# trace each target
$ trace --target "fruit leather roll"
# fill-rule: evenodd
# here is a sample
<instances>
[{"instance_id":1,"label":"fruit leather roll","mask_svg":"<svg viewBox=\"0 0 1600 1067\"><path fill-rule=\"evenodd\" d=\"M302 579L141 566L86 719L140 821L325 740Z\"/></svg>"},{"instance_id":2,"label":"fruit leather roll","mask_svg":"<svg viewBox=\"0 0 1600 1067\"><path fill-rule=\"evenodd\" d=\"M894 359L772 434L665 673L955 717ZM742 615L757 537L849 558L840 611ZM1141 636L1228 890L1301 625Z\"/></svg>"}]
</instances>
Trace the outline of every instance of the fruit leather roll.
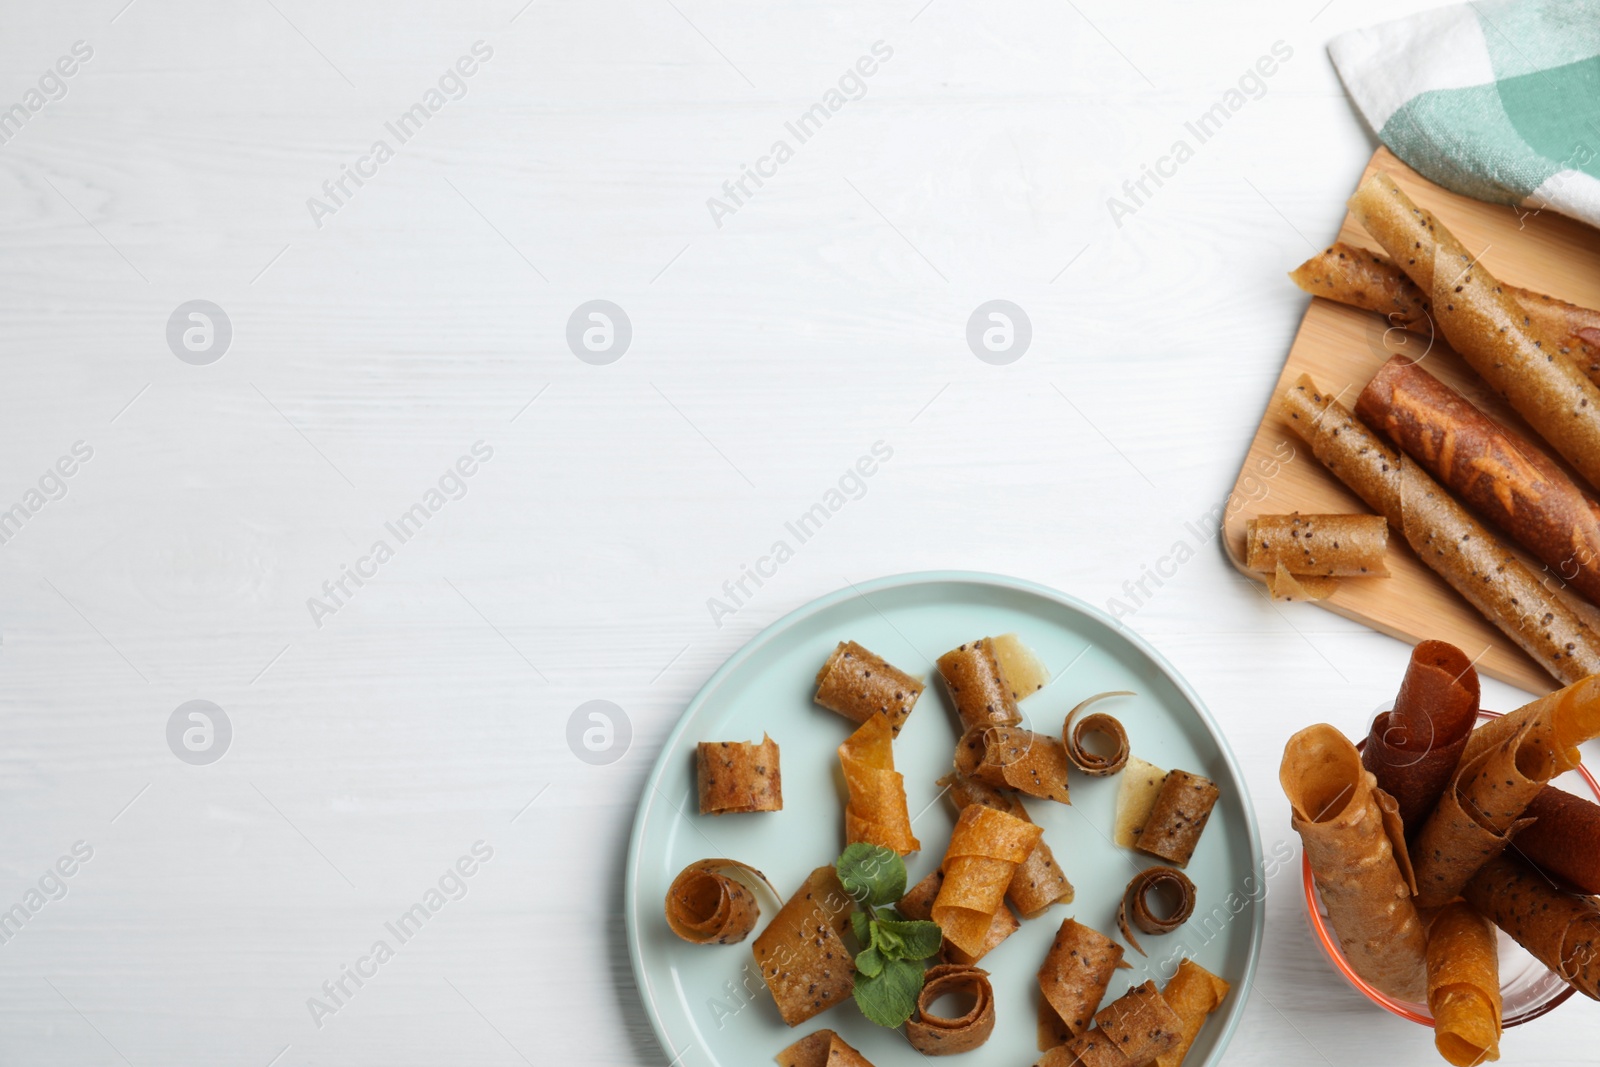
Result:
<instances>
[{"instance_id":1,"label":"fruit leather roll","mask_svg":"<svg viewBox=\"0 0 1600 1067\"><path fill-rule=\"evenodd\" d=\"M958 773L997 787L1014 789L1029 795L1066 804L1071 804L1068 782L1069 759L1063 740L1015 726L980 725L969 730L958 742L954 764Z\"/></svg>"},{"instance_id":2,"label":"fruit leather roll","mask_svg":"<svg viewBox=\"0 0 1600 1067\"><path fill-rule=\"evenodd\" d=\"M670 928L680 938L693 944L727 944L742 941L753 929L759 917L760 909L749 887L723 872L738 870L765 883L765 877L759 870L734 860L722 858L701 860L689 865L674 880L669 889L665 903L665 915Z\"/></svg>"},{"instance_id":3,"label":"fruit leather roll","mask_svg":"<svg viewBox=\"0 0 1600 1067\"><path fill-rule=\"evenodd\" d=\"M1040 1051L1047 1051L1086 1031L1089 1027L1115 971L1123 965L1123 948L1111 939L1069 917L1063 921L1038 972L1038 980L1042 996L1039 1006L1038 1037Z\"/></svg>"},{"instance_id":4,"label":"fruit leather roll","mask_svg":"<svg viewBox=\"0 0 1600 1067\"><path fill-rule=\"evenodd\" d=\"M985 638L959 646L939 657L937 667L955 705L964 733L978 727L993 725L1009 726L1021 723L1022 717L1017 704L1017 696L1006 682L993 638Z\"/></svg>"},{"instance_id":5,"label":"fruit leather roll","mask_svg":"<svg viewBox=\"0 0 1600 1067\"><path fill-rule=\"evenodd\" d=\"M845 810L846 844L865 842L889 848L902 855L919 850L920 844L912 832L903 778L894 768L893 729L889 719L882 713L875 713L837 749L849 795Z\"/></svg>"},{"instance_id":6,"label":"fruit leather roll","mask_svg":"<svg viewBox=\"0 0 1600 1067\"><path fill-rule=\"evenodd\" d=\"M1471 1067L1500 1058L1498 1044L1502 1031L1502 996L1499 976L1497 936L1493 924L1467 904L1456 900L1442 909L1430 923L1427 956L1427 1002L1434 1021L1436 1049L1453 1067Z\"/></svg>"},{"instance_id":7,"label":"fruit leather roll","mask_svg":"<svg viewBox=\"0 0 1600 1067\"><path fill-rule=\"evenodd\" d=\"M1179 1043L1156 1059L1157 1067L1179 1067L1201 1030L1207 1017L1219 1008L1231 989L1230 984L1186 957L1161 993L1163 997L1182 1021Z\"/></svg>"},{"instance_id":8,"label":"fruit leather roll","mask_svg":"<svg viewBox=\"0 0 1600 1067\"><path fill-rule=\"evenodd\" d=\"M1528 825L1525 809L1553 774L1555 758L1548 723L1528 722L1517 734L1459 767L1453 781L1417 835L1412 854L1417 885L1417 907L1437 909L1456 897L1474 873L1506 847L1513 837Z\"/></svg>"},{"instance_id":9,"label":"fruit leather roll","mask_svg":"<svg viewBox=\"0 0 1600 1067\"><path fill-rule=\"evenodd\" d=\"M1425 641L1415 646L1392 711L1380 713L1373 721L1362 757L1363 765L1376 776L1378 786L1395 799L1408 836L1418 830L1454 776L1478 716L1480 687L1476 669L1463 651L1443 641Z\"/></svg>"},{"instance_id":10,"label":"fruit leather roll","mask_svg":"<svg viewBox=\"0 0 1600 1067\"><path fill-rule=\"evenodd\" d=\"M1576 895L1555 888L1545 876L1509 851L1490 862L1468 883L1464 896L1468 903L1491 920L1549 968L1590 998L1600 999L1600 905L1593 897Z\"/></svg>"},{"instance_id":11,"label":"fruit leather roll","mask_svg":"<svg viewBox=\"0 0 1600 1067\"><path fill-rule=\"evenodd\" d=\"M1074 888L1055 859L1051 847L1041 838L1014 874L1006 897L1024 919L1036 918L1055 902L1071 903L1075 895ZM946 787L959 812L975 803L1003 811L1025 821L1032 821L1020 799L1013 794L978 780L953 774L939 780L938 784Z\"/></svg>"},{"instance_id":12,"label":"fruit leather roll","mask_svg":"<svg viewBox=\"0 0 1600 1067\"><path fill-rule=\"evenodd\" d=\"M1150 1063L1176 1047L1181 1038L1183 1022L1161 995L1153 981L1146 981L1097 1013L1094 1018L1094 1027L1046 1053L1035 1067L1133 1067Z\"/></svg>"},{"instance_id":13,"label":"fruit leather roll","mask_svg":"<svg viewBox=\"0 0 1600 1067\"><path fill-rule=\"evenodd\" d=\"M1292 575L1331 577L1387 577L1389 573L1384 561L1388 539L1388 526L1380 515L1294 514L1284 515L1263 515L1246 522L1246 568L1260 572L1275 572L1280 562Z\"/></svg>"},{"instance_id":14,"label":"fruit leather roll","mask_svg":"<svg viewBox=\"0 0 1600 1067\"><path fill-rule=\"evenodd\" d=\"M1411 897L1415 886L1394 801L1377 788L1375 777L1362 767L1355 747L1334 727L1320 723L1300 731L1288 741L1280 769L1280 781L1292 808L1292 826L1300 835L1331 926L1347 960L1358 975L1386 994L1417 1002L1425 993L1425 932Z\"/></svg>"},{"instance_id":15,"label":"fruit leather roll","mask_svg":"<svg viewBox=\"0 0 1600 1067\"><path fill-rule=\"evenodd\" d=\"M1432 301L1431 313L1446 340L1527 422L1593 486L1600 486L1600 390L1570 359L1556 357L1560 342L1535 329L1529 316L1480 262L1430 213L1416 206L1387 174L1379 172L1362 184L1350 201L1351 213Z\"/></svg>"},{"instance_id":16,"label":"fruit leather roll","mask_svg":"<svg viewBox=\"0 0 1600 1067\"><path fill-rule=\"evenodd\" d=\"M833 865L816 868L793 894L751 945L757 969L770 989L784 1023L792 1028L853 995L853 959L842 938L855 905L840 883Z\"/></svg>"},{"instance_id":17,"label":"fruit leather roll","mask_svg":"<svg viewBox=\"0 0 1600 1067\"><path fill-rule=\"evenodd\" d=\"M815 1032L779 1052L775 1058L780 1067L874 1067L867 1059L830 1029L822 1029Z\"/></svg>"},{"instance_id":18,"label":"fruit leather roll","mask_svg":"<svg viewBox=\"0 0 1600 1067\"><path fill-rule=\"evenodd\" d=\"M1487 749L1503 742L1530 721L1547 721L1553 733L1557 760L1556 774L1566 773L1582 762L1578 745L1600 735L1600 678L1584 678L1475 729L1468 741L1463 759L1471 759Z\"/></svg>"},{"instance_id":19,"label":"fruit leather roll","mask_svg":"<svg viewBox=\"0 0 1600 1067\"><path fill-rule=\"evenodd\" d=\"M1483 615L1558 680L1568 684L1600 671L1600 639L1569 607L1419 467L1389 447L1333 397L1323 393L1307 375L1283 393L1282 403L1290 428L1310 445L1317 458L1400 533L1421 561L1436 572Z\"/></svg>"},{"instance_id":20,"label":"fruit leather roll","mask_svg":"<svg viewBox=\"0 0 1600 1067\"><path fill-rule=\"evenodd\" d=\"M700 813L714 815L776 811L783 809L779 746L765 734L761 743L729 742L700 742L696 752L697 782Z\"/></svg>"},{"instance_id":21,"label":"fruit leather roll","mask_svg":"<svg viewBox=\"0 0 1600 1067\"><path fill-rule=\"evenodd\" d=\"M890 721L894 735L898 735L924 689L920 680L900 670L854 641L840 642L819 671L816 680L815 702L859 724L865 722L875 713L883 713Z\"/></svg>"},{"instance_id":22,"label":"fruit leather roll","mask_svg":"<svg viewBox=\"0 0 1600 1067\"><path fill-rule=\"evenodd\" d=\"M1181 770L1171 770L1166 776L1140 833L1137 846L1140 851L1165 859L1181 867L1187 865L1202 834L1220 792L1210 779Z\"/></svg>"},{"instance_id":23,"label":"fruit leather roll","mask_svg":"<svg viewBox=\"0 0 1600 1067\"><path fill-rule=\"evenodd\" d=\"M1591 801L1548 785L1536 795L1524 814L1535 821L1517 836L1516 847L1523 856L1541 869L1585 893L1600 893L1600 806Z\"/></svg>"},{"instance_id":24,"label":"fruit leather roll","mask_svg":"<svg viewBox=\"0 0 1600 1067\"><path fill-rule=\"evenodd\" d=\"M928 968L924 975L924 985L917 997L917 1012L906 1024L906 1036L912 1047L925 1056L953 1055L970 1051L984 1044L992 1033L996 1019L993 991L986 971L969 965L941 963ZM939 1014L934 1007L943 999L951 996L965 1000L968 1006L961 1015L952 1017Z\"/></svg>"},{"instance_id":25,"label":"fruit leather roll","mask_svg":"<svg viewBox=\"0 0 1600 1067\"><path fill-rule=\"evenodd\" d=\"M946 939L941 951L941 960L971 966L1020 928L1020 922L1008 907L1001 906L996 911L978 952L968 953L958 948ZM932 921L932 908L945 879L943 869L936 869L908 891L895 908L904 919Z\"/></svg>"},{"instance_id":26,"label":"fruit leather roll","mask_svg":"<svg viewBox=\"0 0 1600 1067\"><path fill-rule=\"evenodd\" d=\"M1469 400L1402 356L1387 361L1362 392L1355 407L1356 416L1385 436L1493 526L1515 540L1594 603L1600 604L1600 508L1539 448L1488 418Z\"/></svg>"},{"instance_id":27,"label":"fruit leather roll","mask_svg":"<svg viewBox=\"0 0 1600 1067\"><path fill-rule=\"evenodd\" d=\"M1431 337L1433 330L1430 300L1391 259L1381 253L1338 242L1307 261L1289 275L1298 286L1310 294L1383 314L1391 325ZM1556 350L1577 365L1590 379L1600 385L1600 311L1578 306L1532 290L1506 285L1505 290L1528 316L1532 330L1556 341Z\"/></svg>"},{"instance_id":28,"label":"fruit leather roll","mask_svg":"<svg viewBox=\"0 0 1600 1067\"><path fill-rule=\"evenodd\" d=\"M931 910L931 919L941 927L947 940L964 953L977 956L986 951L985 940L997 912L1004 907L1004 897L1015 871L1036 846L1043 831L1039 826L994 809L976 805L964 809L958 818L941 867L946 875Z\"/></svg>"}]
</instances>

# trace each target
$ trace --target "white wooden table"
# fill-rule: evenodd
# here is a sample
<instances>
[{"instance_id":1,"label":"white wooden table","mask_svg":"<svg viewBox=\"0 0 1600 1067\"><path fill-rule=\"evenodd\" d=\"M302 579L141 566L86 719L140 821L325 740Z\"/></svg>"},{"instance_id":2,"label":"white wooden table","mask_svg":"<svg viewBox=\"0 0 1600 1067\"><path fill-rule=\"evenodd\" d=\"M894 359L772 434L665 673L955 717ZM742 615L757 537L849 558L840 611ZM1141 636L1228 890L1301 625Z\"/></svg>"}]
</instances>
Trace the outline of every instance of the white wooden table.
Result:
<instances>
[{"instance_id":1,"label":"white wooden table","mask_svg":"<svg viewBox=\"0 0 1600 1067\"><path fill-rule=\"evenodd\" d=\"M850 580L927 567L1008 571L1104 604L1186 545L1131 619L1204 694L1246 764L1266 840L1288 833L1275 770L1287 734L1318 717L1355 731L1398 682L1406 648L1308 606L1270 606L1223 561L1214 522L1306 300L1283 274L1332 233L1372 146L1323 52L1330 35L1426 4L1352 0L1149 5L1106 2L714 4L706 0L317 4L302 0L102 0L6 6L0 98L4 375L0 515L0 814L5 826L0 931L0 1064L661 1064L629 974L619 912L624 840L643 775L688 698L726 656L779 615ZM1291 875L1272 885L1261 979L1228 1063L1435 1062L1429 1034L1360 1001L1317 955ZM1576 1002L1505 1039L1506 1063L1592 1063L1577 1035L1600 1011ZM876 441L893 454L790 560L759 561ZM568 718L591 699L624 709L632 740L619 760L591 766L568 749ZM965 340L969 316L995 298L1024 309L1032 343L1005 365L978 359ZM1204 144L1185 131L1281 41L1271 74ZM386 928L442 882L439 907L402 942ZM594 299L621 307L605 350L607 320L567 322ZM769 574L733 602L724 587L758 564ZM212 701L211 733L179 706ZM1170 174L1130 200L1146 164ZM1512 707L1519 694L1489 683L1489 706Z\"/></svg>"}]
</instances>

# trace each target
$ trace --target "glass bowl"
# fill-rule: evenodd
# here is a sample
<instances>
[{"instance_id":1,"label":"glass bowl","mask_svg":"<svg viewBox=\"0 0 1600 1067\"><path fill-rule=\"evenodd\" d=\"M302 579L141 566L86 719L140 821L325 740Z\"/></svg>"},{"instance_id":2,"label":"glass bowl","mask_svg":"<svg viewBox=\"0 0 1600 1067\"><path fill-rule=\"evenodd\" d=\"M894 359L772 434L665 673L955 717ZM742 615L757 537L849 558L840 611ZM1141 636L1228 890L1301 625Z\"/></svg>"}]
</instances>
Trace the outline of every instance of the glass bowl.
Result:
<instances>
[{"instance_id":1,"label":"glass bowl","mask_svg":"<svg viewBox=\"0 0 1600 1067\"><path fill-rule=\"evenodd\" d=\"M1564 1002L1576 992L1575 988L1555 974L1502 931L1497 931L1499 938L1499 954L1503 1004L1503 1027L1510 1028L1543 1016ZM1341 951L1316 888L1309 860L1302 856L1303 879L1309 922L1324 951L1336 969L1352 986L1372 1002L1395 1015L1429 1027L1433 1027L1433 1020L1427 1004L1400 1000L1377 990L1355 973ZM1578 768L1555 779L1551 784L1575 793L1589 792L1600 801L1600 783L1581 763ZM1497 718L1500 713L1480 711L1480 719ZM1356 746L1364 748L1364 740Z\"/></svg>"}]
</instances>

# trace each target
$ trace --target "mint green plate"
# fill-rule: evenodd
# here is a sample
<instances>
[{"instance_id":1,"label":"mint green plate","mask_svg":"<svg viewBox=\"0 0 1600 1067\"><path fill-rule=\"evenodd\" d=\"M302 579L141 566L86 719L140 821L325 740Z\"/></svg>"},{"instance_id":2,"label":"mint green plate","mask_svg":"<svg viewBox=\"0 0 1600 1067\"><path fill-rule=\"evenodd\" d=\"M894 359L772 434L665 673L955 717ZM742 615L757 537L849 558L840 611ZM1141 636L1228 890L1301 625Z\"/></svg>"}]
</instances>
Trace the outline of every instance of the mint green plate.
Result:
<instances>
[{"instance_id":1,"label":"mint green plate","mask_svg":"<svg viewBox=\"0 0 1600 1067\"><path fill-rule=\"evenodd\" d=\"M922 1063L902 1033L869 1024L849 1000L792 1030L783 1024L754 964L749 944L693 946L672 936L663 919L664 895L677 872L696 859L728 856L758 867L787 896L814 867L831 862L843 848L843 787L835 750L854 725L813 703L814 675L838 640L855 640L929 684L894 746L922 850L906 860L912 884L938 866L955 816L934 781L949 770L957 734L955 715L934 669L937 656L967 640L1014 631L1038 654L1054 675L1051 685L1021 703L1031 728L1058 735L1067 712L1084 697L1107 690L1136 691L1096 706L1124 722L1134 754L1167 769L1180 768L1211 777L1222 794L1187 871L1199 890L1194 918L1170 936L1138 936L1150 956L1127 950L1132 969L1117 972L1105 1002L1152 977L1162 986L1185 955L1231 982L1234 991L1205 1025L1185 1067L1216 1064L1241 1017L1259 956L1265 914L1261 845L1243 777L1218 727L1188 684L1144 641L1095 608L1046 587L1004 576L935 571L882 578L824 596L774 623L729 659L690 703L655 764L641 797L629 845L624 904L628 942L637 986L668 1061L676 1067L756 1067L805 1034L824 1027L836 1030L877 1067ZM1098 780L1072 772L1072 806L1027 799L1028 808L1076 889L1076 900L1030 921L981 961L994 987L998 1023L982 1050L950 1058L951 1063L1031 1065L1036 1059L1037 970L1061 921L1070 916L1120 941L1116 912L1126 882L1154 859L1113 846L1110 839L1120 775ZM780 745L784 808L778 813L710 817L698 815L693 752L698 741L759 740L767 732ZM764 893L758 933L777 908Z\"/></svg>"}]
</instances>

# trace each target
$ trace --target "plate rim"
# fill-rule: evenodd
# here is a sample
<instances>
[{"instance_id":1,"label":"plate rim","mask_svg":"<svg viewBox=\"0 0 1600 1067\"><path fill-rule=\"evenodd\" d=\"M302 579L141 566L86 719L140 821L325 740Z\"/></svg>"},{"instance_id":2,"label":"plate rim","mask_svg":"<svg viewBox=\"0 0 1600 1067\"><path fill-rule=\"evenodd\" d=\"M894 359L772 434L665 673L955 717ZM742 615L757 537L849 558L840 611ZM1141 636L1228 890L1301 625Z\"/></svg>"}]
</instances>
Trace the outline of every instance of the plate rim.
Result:
<instances>
[{"instance_id":1,"label":"plate rim","mask_svg":"<svg viewBox=\"0 0 1600 1067\"><path fill-rule=\"evenodd\" d=\"M1055 603L1116 631L1168 679L1189 703L1215 744L1234 780L1245 815L1246 835L1258 880L1264 876L1264 858L1259 827L1246 776L1228 740L1197 691L1143 636L1101 609L1067 593L1030 580L992 572L961 570L908 571L851 584L810 600L768 624L732 653L696 691L661 745L643 785L628 836L622 901L627 945L634 984L658 1044L674 1065L682 1052L674 1053L645 973L641 937L635 916L639 859L645 823L667 767L667 755L677 746L694 716L725 679L762 648L801 621L838 604L889 589L928 584L969 584L1024 593ZM1244 1015L1262 953L1266 909L1263 901L1255 902L1242 990L1230 1012L1210 1058L1201 1067L1209 1067L1227 1049Z\"/></svg>"}]
</instances>

